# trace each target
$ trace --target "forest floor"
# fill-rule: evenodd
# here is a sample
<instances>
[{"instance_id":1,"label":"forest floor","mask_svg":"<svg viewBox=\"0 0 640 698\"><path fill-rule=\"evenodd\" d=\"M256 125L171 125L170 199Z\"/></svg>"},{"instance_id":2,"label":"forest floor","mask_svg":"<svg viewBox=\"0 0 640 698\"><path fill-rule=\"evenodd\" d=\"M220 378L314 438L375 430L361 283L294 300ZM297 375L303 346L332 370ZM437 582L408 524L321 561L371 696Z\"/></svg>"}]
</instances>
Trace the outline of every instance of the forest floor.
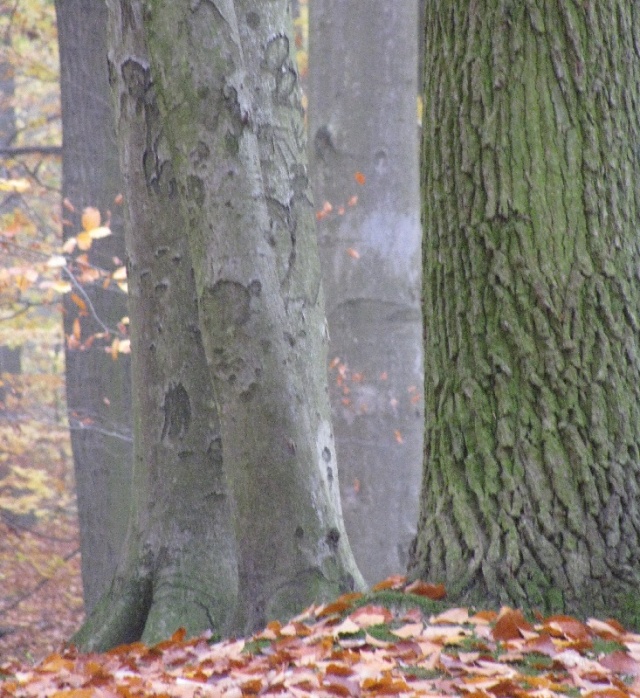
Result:
<instances>
[{"instance_id":1,"label":"forest floor","mask_svg":"<svg viewBox=\"0 0 640 698\"><path fill-rule=\"evenodd\" d=\"M7 662L33 663L60 649L80 625L84 616L77 521L70 517L61 517L54 526L50 523L40 523L32 529L22 527L0 516L0 664Z\"/></svg>"},{"instance_id":2,"label":"forest floor","mask_svg":"<svg viewBox=\"0 0 640 698\"><path fill-rule=\"evenodd\" d=\"M30 374L0 378L0 698L117 698L140 696L243 698L266 696L364 698L381 696L495 698L622 698L640 695L640 634L628 632L615 620L577 619L566 616L523 615L519 610L504 608L498 612L449 607L443 586L417 582L408 585L403 577L390 578L365 595L351 594L325 605L310 608L288 623L273 622L252 637L214 642L207 636L187 640L182 631L152 648L136 643L101 654L80 654L64 645L83 621L79 544L71 457L61 374L33 366Z\"/></svg>"},{"instance_id":3,"label":"forest floor","mask_svg":"<svg viewBox=\"0 0 640 698\"><path fill-rule=\"evenodd\" d=\"M73 648L51 655L36 666L0 663L0 698L112 698L157 696L183 698L248 698L277 695L281 698L374 698L385 696L440 698L628 698L640 695L640 635L627 632L616 621L578 620L567 616L525 617L521 611L505 608L499 612L447 607L443 588L418 582L407 586L404 577L394 577L377 586L370 594L348 594L329 604L311 607L287 623L273 622L252 637L214 642L206 635L189 640L181 629L171 638L150 648L138 642L100 654L78 654Z\"/></svg>"}]
</instances>

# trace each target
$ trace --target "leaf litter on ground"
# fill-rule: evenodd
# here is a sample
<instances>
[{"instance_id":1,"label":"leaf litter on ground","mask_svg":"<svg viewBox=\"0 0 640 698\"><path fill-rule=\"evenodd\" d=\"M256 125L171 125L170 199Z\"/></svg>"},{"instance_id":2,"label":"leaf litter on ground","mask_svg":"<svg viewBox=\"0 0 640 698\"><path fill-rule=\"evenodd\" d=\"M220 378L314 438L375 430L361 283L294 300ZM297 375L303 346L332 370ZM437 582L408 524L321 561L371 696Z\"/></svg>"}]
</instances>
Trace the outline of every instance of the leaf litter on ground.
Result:
<instances>
[{"instance_id":1,"label":"leaf litter on ground","mask_svg":"<svg viewBox=\"0 0 640 698\"><path fill-rule=\"evenodd\" d=\"M442 586L416 582L407 585L405 577L395 576L375 586L369 594L346 594L332 603L311 607L285 624L275 621L251 637L212 643L210 635L187 639L184 630L177 630L171 639L150 647L138 642L103 653L82 654L72 647L49 656L34 668L14 664L0 665L0 696L68 698L130 698L146 696L239 698L266 695L359 698L370 696L406 696L484 698L543 698L583 696L587 698L619 698L640 695L640 635L626 631L617 621L589 619L586 623L565 615L527 619L521 611L504 607L499 612L447 607Z\"/></svg>"}]
</instances>

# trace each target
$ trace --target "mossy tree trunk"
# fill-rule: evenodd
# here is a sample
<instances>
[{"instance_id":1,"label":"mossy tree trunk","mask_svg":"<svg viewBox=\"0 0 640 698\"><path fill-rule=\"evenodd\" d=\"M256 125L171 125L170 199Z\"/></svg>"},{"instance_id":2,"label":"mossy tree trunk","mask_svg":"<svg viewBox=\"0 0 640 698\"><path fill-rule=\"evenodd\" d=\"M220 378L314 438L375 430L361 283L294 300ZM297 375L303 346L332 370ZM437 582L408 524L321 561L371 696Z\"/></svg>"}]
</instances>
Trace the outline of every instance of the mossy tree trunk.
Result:
<instances>
[{"instance_id":1,"label":"mossy tree trunk","mask_svg":"<svg viewBox=\"0 0 640 698\"><path fill-rule=\"evenodd\" d=\"M287 2L244 2L194 5L188 2L124 2L110 1L110 68L116 94L121 161L126 183L135 419L134 504L126 557L111 588L75 639L84 648L100 649L139 637L151 642L182 624L192 633L210 626L222 634L256 628L272 617L287 618L307 604L362 585L342 524L327 394L322 299L305 160L305 141L288 36Z\"/></svg>"},{"instance_id":2,"label":"mossy tree trunk","mask_svg":"<svg viewBox=\"0 0 640 698\"><path fill-rule=\"evenodd\" d=\"M310 35L309 112L311 170L318 210L330 201L334 211L319 222L319 245L330 335L330 360L340 359L331 372L330 386L334 428L341 473L342 504L349 537L360 568L370 584L406 568L410 543L415 533L421 477L423 434L422 394L423 377L420 297L421 277L418 169L417 82L417 1L312 0L309 7ZM367 177L364 185L357 184L354 175L359 171ZM355 207L347 204L354 194L358 199Z\"/></svg>"},{"instance_id":3,"label":"mossy tree trunk","mask_svg":"<svg viewBox=\"0 0 640 698\"><path fill-rule=\"evenodd\" d=\"M145 32L159 98L161 119L171 147L173 168L188 221L186 229L193 262L202 336L220 414L224 462L233 491L239 562L239 626L252 630L270 618L289 616L305 604L362 585L342 523L336 462L327 393L325 323L312 204L307 172L302 110L300 106L287 0L245 0L191 3L186 0L156 0L145 5Z\"/></svg>"},{"instance_id":4,"label":"mossy tree trunk","mask_svg":"<svg viewBox=\"0 0 640 698\"><path fill-rule=\"evenodd\" d=\"M123 354L115 362L105 350L105 342L98 340L86 351L66 348L66 394L77 490L85 608L90 611L108 586L115 570L126 534L131 488L132 446L130 372L130 357ZM125 249L122 207L114 203L122 189L105 57L107 13L104 3L91 0L55 0L59 40L63 143L63 197L73 204L75 211L63 210L65 239L81 231L80 217L84 206L98 207L104 218L110 210L113 235L97 242L88 253L90 263L102 269L114 270L114 258L124 259ZM126 297L114 283L105 290L101 281L82 288L95 314L80 317L83 341L108 327L114 330L122 318L128 314ZM65 333L69 336L80 309L67 293L64 302Z\"/></svg>"},{"instance_id":5,"label":"mossy tree trunk","mask_svg":"<svg viewBox=\"0 0 640 698\"><path fill-rule=\"evenodd\" d=\"M131 320L134 441L133 503L126 555L109 590L74 640L86 649L101 649L140 638L150 643L166 637L182 625L191 635L209 628L220 635L232 631L237 595L237 569L230 499L222 468L222 449L219 422L200 333L193 271L177 191L164 130L161 122L142 29L142 2L110 3L109 47L110 77L114 88L120 158L126 189L128 279Z\"/></svg>"},{"instance_id":6,"label":"mossy tree trunk","mask_svg":"<svg viewBox=\"0 0 640 698\"><path fill-rule=\"evenodd\" d=\"M638 228L640 223L640 53L640 14L633 0L576 3L571 0L514 2L457 0L447 3L428 3L426 23L425 108L422 160L424 267L426 450L420 522L410 573L446 583L455 602L516 605L581 614L613 615L638 626L640 569L640 307Z\"/></svg>"}]
</instances>

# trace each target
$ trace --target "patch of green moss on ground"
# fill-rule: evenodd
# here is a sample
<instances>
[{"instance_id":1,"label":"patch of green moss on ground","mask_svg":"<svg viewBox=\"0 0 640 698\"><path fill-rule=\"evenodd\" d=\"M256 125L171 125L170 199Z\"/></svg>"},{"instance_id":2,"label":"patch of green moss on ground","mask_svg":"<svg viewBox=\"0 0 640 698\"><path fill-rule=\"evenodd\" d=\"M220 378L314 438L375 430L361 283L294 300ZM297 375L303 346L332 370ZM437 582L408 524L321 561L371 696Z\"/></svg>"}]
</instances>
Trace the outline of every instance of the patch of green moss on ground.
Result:
<instances>
[{"instance_id":1,"label":"patch of green moss on ground","mask_svg":"<svg viewBox=\"0 0 640 698\"><path fill-rule=\"evenodd\" d=\"M446 610L451 605L443 601L435 601L423 596L394 590L382 590L384 591L369 592L364 594L358 599L354 601L350 608L345 611L343 615L347 616L358 608L369 605L378 605L386 607L395 615L413 608L419 609L426 619L432 615L436 615Z\"/></svg>"}]
</instances>

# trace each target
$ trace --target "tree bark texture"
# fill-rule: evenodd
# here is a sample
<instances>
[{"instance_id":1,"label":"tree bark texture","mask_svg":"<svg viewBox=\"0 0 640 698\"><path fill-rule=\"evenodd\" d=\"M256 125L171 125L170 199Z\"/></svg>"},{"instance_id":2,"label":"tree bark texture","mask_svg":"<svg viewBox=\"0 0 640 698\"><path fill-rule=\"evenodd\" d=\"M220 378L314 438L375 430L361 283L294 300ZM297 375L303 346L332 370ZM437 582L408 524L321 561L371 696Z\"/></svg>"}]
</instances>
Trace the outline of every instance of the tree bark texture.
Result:
<instances>
[{"instance_id":1,"label":"tree bark texture","mask_svg":"<svg viewBox=\"0 0 640 698\"><path fill-rule=\"evenodd\" d=\"M165 638L182 625L191 635L210 628L222 635L232 630L237 590L237 570L230 500L223 472L219 422L200 333L193 272L175 180L160 117L144 38L141 1L123 3L110 1L109 48L110 77L114 91L121 162L126 192L126 231L132 346L133 411L135 416L134 445L133 511L129 533L128 553L111 588L79 637L84 647L101 649L140 636L149 643ZM127 594L128 588L144 591Z\"/></svg>"},{"instance_id":2,"label":"tree bark texture","mask_svg":"<svg viewBox=\"0 0 640 698\"><path fill-rule=\"evenodd\" d=\"M637 626L640 621L637 590L640 579L640 346L640 299L638 266L640 95L640 13L634 1L576 2L569 0L511 2L458 0L448 3L428 3L424 133L422 157L426 387L426 455L419 531L411 563L411 574L447 582L451 597L462 602L503 603L584 614L612 615Z\"/></svg>"},{"instance_id":3,"label":"tree bark texture","mask_svg":"<svg viewBox=\"0 0 640 698\"><path fill-rule=\"evenodd\" d=\"M116 362L105 352L103 343L97 342L87 351L66 350L66 390L77 491L85 607L90 611L108 586L115 570L126 532L130 500L132 459L130 361L128 356L121 354ZM82 230L79 218L84 207L93 205L105 215L110 209L113 235L97 242L88 253L90 263L104 269L113 269L113 257L124 259L123 215L120 207L114 205L114 199L122 190L105 57L107 12L105 4L88 0L56 0L60 55L62 119L63 123L63 197L74 205L75 213L65 209L63 217L70 222L64 228L65 238ZM99 284L83 288L102 325L112 328L127 314L126 298L114 284L105 290ZM73 321L78 316L78 306L65 296L65 334L71 334ZM81 318L83 339L103 329L93 316Z\"/></svg>"},{"instance_id":4,"label":"tree bark texture","mask_svg":"<svg viewBox=\"0 0 640 698\"><path fill-rule=\"evenodd\" d=\"M266 3L250 0L203 2L155 0L146 3L144 22L163 126L171 147L172 163L188 222L186 227L194 268L202 336L220 415L224 462L233 491L235 527L239 559L239 624L244 630L254 629L272 617L287 617L308 603L362 585L344 530L340 508L336 462L327 396L325 326L313 217L304 150L306 146L289 30L288 2L282 0Z\"/></svg>"},{"instance_id":5,"label":"tree bark texture","mask_svg":"<svg viewBox=\"0 0 640 698\"><path fill-rule=\"evenodd\" d=\"M418 171L417 82L417 2L312 0L310 8L309 122L311 137L311 167L318 210L328 201L334 210L319 222L319 242L330 336L330 385L345 524L359 566L370 584L407 568L409 544L415 534L420 486L424 421L422 410L423 377L420 299L421 268ZM353 177L359 171L367 177L362 186ZM348 205L352 196L359 197L355 206Z\"/></svg>"}]
</instances>

